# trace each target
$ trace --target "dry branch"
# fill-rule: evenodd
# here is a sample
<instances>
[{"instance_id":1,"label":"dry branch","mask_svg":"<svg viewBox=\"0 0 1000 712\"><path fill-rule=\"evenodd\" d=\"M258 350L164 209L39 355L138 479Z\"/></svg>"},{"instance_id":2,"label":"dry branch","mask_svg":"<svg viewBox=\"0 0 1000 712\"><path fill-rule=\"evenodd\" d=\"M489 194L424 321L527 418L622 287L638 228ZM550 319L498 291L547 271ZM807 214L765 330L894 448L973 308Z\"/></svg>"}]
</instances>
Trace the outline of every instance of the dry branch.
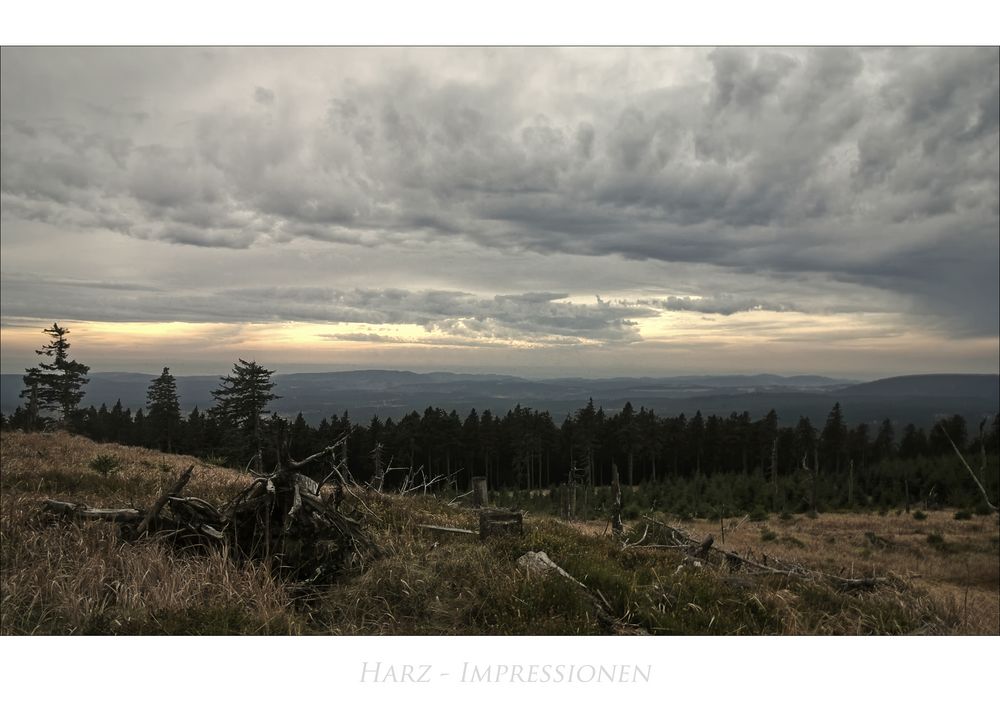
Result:
<instances>
[{"instance_id":1,"label":"dry branch","mask_svg":"<svg viewBox=\"0 0 1000 712\"><path fill-rule=\"evenodd\" d=\"M194 466L190 465L182 474L170 489L163 492L150 509L143 519L137 529L137 535L140 536L147 532L154 520L158 517L160 512L167 502L172 497L176 497L189 481L193 472Z\"/></svg>"},{"instance_id":2,"label":"dry branch","mask_svg":"<svg viewBox=\"0 0 1000 712\"><path fill-rule=\"evenodd\" d=\"M432 531L448 533L458 533L476 535L475 531L467 529L425 524L419 524L418 527L424 529Z\"/></svg>"},{"instance_id":3,"label":"dry branch","mask_svg":"<svg viewBox=\"0 0 1000 712\"><path fill-rule=\"evenodd\" d=\"M92 508L82 504L48 499L43 502L43 510L50 513L85 520L99 520L122 523L131 523L140 520L143 516L142 512L133 508L113 509Z\"/></svg>"},{"instance_id":4,"label":"dry branch","mask_svg":"<svg viewBox=\"0 0 1000 712\"><path fill-rule=\"evenodd\" d=\"M595 588L593 592L585 584L574 577L556 563L543 551L529 551L520 557L517 563L529 572L545 575L552 573L559 575L580 587L584 596L594 605L596 615L599 621L607 626L612 626L618 622L612 614L612 608L602 593Z\"/></svg>"},{"instance_id":5,"label":"dry branch","mask_svg":"<svg viewBox=\"0 0 1000 712\"><path fill-rule=\"evenodd\" d=\"M192 477L193 467L186 469L174 484L160 495L148 510L130 509L94 509L82 504L48 500L43 504L46 512L76 519L104 520L119 523L123 537L132 540L157 532L185 550L224 546L237 558L263 560L269 570L311 582L326 580L345 569L361 566L378 552L355 511L343 511L340 507L343 497L320 498L318 482L294 470L330 452L328 448L299 462L287 461L270 475L257 477L228 503L220 508L198 497L183 497L179 494Z\"/></svg>"},{"instance_id":6,"label":"dry branch","mask_svg":"<svg viewBox=\"0 0 1000 712\"><path fill-rule=\"evenodd\" d=\"M719 565L726 565L732 569L746 568L761 574L772 574L811 580L825 580L839 590L849 592L874 589L878 585L885 583L888 579L876 577L848 578L806 568L798 564L788 564L773 558L769 560L765 555L763 563L739 555L734 552L716 548L712 550L713 537L710 535L700 543L682 530L652 518L642 517L666 531L675 543L667 545L657 544L633 545L639 548L658 548L685 549L689 555L711 563L710 553L720 554Z\"/></svg>"},{"instance_id":7,"label":"dry branch","mask_svg":"<svg viewBox=\"0 0 1000 712\"><path fill-rule=\"evenodd\" d=\"M979 489L986 504L992 511L997 512L999 508L989 500L988 494L982 483L964 457L961 452L952 439L943 424L943 422L939 422L938 426L945 436L960 460ZM980 439L982 440L985 419L980 426ZM984 459L982 469L985 470L985 457Z\"/></svg>"}]
</instances>

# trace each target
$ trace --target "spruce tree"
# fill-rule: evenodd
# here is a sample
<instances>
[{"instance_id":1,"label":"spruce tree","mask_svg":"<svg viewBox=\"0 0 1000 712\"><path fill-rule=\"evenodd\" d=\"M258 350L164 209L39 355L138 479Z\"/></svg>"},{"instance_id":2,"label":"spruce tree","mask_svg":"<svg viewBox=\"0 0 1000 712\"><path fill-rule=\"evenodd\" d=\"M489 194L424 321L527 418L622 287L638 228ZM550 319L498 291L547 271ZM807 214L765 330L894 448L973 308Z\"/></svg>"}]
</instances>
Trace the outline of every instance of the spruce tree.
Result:
<instances>
[{"instance_id":1,"label":"spruce tree","mask_svg":"<svg viewBox=\"0 0 1000 712\"><path fill-rule=\"evenodd\" d=\"M152 381L147 392L147 402L148 410L147 421L151 432L156 438L161 449L172 451L173 438L180 426L180 408L176 390L176 380L169 372L169 367L164 367L161 375Z\"/></svg>"},{"instance_id":2,"label":"spruce tree","mask_svg":"<svg viewBox=\"0 0 1000 712\"><path fill-rule=\"evenodd\" d=\"M52 361L40 363L37 367L28 368L24 377L25 388L19 396L28 400L30 413L37 417L40 411L56 411L63 423L68 423L84 394L83 387L89 380L86 376L90 367L69 359L68 354L70 344L66 338L70 331L54 322L52 327L42 331L51 337L50 343L37 350L36 354L49 357Z\"/></svg>"},{"instance_id":3,"label":"spruce tree","mask_svg":"<svg viewBox=\"0 0 1000 712\"><path fill-rule=\"evenodd\" d=\"M233 366L232 374L222 377L219 389L211 391L216 403L211 412L244 440L248 440L260 468L263 466L262 457L262 417L268 413L267 406L271 401L279 397L271 392L274 386L271 377L274 371L266 369L255 362L241 359Z\"/></svg>"},{"instance_id":4,"label":"spruce tree","mask_svg":"<svg viewBox=\"0 0 1000 712\"><path fill-rule=\"evenodd\" d=\"M827 466L839 475L842 469L842 457L847 447L847 430L839 402L836 402L828 416L821 436L821 440Z\"/></svg>"}]
</instances>

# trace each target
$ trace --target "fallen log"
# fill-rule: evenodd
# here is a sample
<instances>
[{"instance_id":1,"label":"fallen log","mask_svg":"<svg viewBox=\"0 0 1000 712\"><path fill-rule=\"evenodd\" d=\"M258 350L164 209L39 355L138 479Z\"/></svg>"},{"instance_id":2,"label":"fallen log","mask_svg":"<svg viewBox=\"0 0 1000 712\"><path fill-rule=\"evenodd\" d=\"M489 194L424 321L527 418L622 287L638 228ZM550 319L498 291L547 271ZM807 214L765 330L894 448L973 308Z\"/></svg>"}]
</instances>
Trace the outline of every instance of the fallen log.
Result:
<instances>
[{"instance_id":1,"label":"fallen log","mask_svg":"<svg viewBox=\"0 0 1000 712\"><path fill-rule=\"evenodd\" d=\"M543 551L528 551L517 560L518 565L531 573L544 575L551 574L556 574L570 581L580 588L583 594L594 606L596 616L601 623L610 628L619 622L612 614L612 609L606 598L596 589L592 590L557 564Z\"/></svg>"},{"instance_id":2,"label":"fallen log","mask_svg":"<svg viewBox=\"0 0 1000 712\"><path fill-rule=\"evenodd\" d=\"M643 517L648 521L663 528L678 543L669 545L661 544L639 544L630 546L639 548L685 549L691 555L710 563L710 556L717 553L721 558L719 563L728 565L730 570L749 569L751 573L766 575L777 575L808 580L825 580L838 589L844 592L869 591L890 580L882 577L847 578L807 568L798 564L790 564L765 556L765 563L759 562L731 551L712 547L715 539L710 534L700 543L682 530L649 517Z\"/></svg>"},{"instance_id":3,"label":"fallen log","mask_svg":"<svg viewBox=\"0 0 1000 712\"><path fill-rule=\"evenodd\" d=\"M85 520L100 520L121 523L128 523L139 521L143 516L142 512L132 508L112 509L92 508L84 504L47 499L43 504L44 511L54 514Z\"/></svg>"},{"instance_id":4,"label":"fallen log","mask_svg":"<svg viewBox=\"0 0 1000 712\"><path fill-rule=\"evenodd\" d=\"M467 529L424 524L419 524L418 527L426 530L447 533L457 533L475 535L475 531Z\"/></svg>"}]
</instances>

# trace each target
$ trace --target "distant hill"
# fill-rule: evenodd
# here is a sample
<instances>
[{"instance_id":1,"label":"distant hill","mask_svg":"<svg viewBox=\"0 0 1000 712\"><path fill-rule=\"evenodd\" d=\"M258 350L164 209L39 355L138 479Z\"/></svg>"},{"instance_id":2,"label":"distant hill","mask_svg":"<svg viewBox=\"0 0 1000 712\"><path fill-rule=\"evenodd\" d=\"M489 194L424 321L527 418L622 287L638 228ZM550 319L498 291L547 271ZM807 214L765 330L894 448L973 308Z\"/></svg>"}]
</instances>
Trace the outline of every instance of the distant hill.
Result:
<instances>
[{"instance_id":1,"label":"distant hill","mask_svg":"<svg viewBox=\"0 0 1000 712\"><path fill-rule=\"evenodd\" d=\"M930 374L893 377L839 388L836 393L854 396L910 397L948 397L971 398L996 397L1000 391L1000 375L984 374Z\"/></svg>"},{"instance_id":2,"label":"distant hill","mask_svg":"<svg viewBox=\"0 0 1000 712\"><path fill-rule=\"evenodd\" d=\"M472 408L502 413L518 405L549 411L558 422L593 398L595 405L615 412L627 402L667 415L703 413L723 415L746 410L756 419L775 409L784 424L805 415L820 425L835 402L839 401L849 422L876 422L884 418L928 426L941 416L959 412L971 421L1000 410L997 375L967 375L905 376L859 384L815 375L783 377L775 374L586 379L582 378L530 379L498 374L421 373L389 370L359 370L351 371L276 375L276 411L289 416L301 412L311 422L348 410L356 423L375 416L398 418L411 411L434 407L457 411L464 416ZM145 404L146 391L153 374L117 373L91 373L83 405L113 405L117 399L133 411ZM183 411L212 405L210 391L218 386L219 376L177 376L178 392ZM0 375L0 409L9 414L18 404L22 382L20 374Z\"/></svg>"}]
</instances>

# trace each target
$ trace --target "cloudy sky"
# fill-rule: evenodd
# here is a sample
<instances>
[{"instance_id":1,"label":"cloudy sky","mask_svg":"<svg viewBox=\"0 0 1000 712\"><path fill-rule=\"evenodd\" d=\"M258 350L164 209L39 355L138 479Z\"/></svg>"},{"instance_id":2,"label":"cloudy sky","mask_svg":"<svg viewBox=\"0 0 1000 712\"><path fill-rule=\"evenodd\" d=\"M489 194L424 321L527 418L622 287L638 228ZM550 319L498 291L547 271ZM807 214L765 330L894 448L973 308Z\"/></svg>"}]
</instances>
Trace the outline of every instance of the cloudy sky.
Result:
<instances>
[{"instance_id":1,"label":"cloudy sky","mask_svg":"<svg viewBox=\"0 0 1000 712\"><path fill-rule=\"evenodd\" d=\"M71 327L74 354L97 370L155 370L166 364L178 373L219 373L240 356L286 371L360 367L504 372L525 375L650 375L766 372L866 376L942 371L998 371L1000 57L997 49L47 49L2 49L2 371L15 372L36 361L43 326L55 320Z\"/></svg>"}]
</instances>

